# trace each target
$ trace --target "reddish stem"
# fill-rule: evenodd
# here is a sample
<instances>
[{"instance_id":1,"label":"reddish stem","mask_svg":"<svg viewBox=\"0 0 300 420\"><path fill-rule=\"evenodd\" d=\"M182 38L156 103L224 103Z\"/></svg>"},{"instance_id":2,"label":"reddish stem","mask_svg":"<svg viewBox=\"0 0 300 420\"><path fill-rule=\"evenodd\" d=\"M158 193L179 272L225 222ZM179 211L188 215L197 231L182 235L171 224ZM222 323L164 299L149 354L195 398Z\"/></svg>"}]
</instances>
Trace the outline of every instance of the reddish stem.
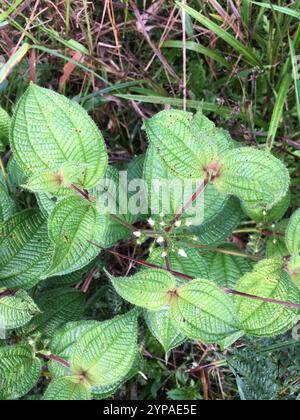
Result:
<instances>
[{"instance_id":1,"label":"reddish stem","mask_svg":"<svg viewBox=\"0 0 300 420\"><path fill-rule=\"evenodd\" d=\"M225 288L220 288L227 294L236 295L254 300L281 305L292 308L300 309L300 304L293 303L276 300L262 297L248 294L231 289ZM194 280L194 278L190 276L184 274L173 270L168 270L168 269L157 265L132 258L121 254L115 251L107 250L110 253L124 259L146 267L166 271L176 276L189 281ZM90 243L99 248L102 249L100 246L90 241Z\"/></svg>"},{"instance_id":2,"label":"reddish stem","mask_svg":"<svg viewBox=\"0 0 300 420\"><path fill-rule=\"evenodd\" d=\"M58 356L52 355L47 355L42 353L38 353L41 357L47 360L51 360L54 361L67 368L70 368L70 364L68 362L63 359L59 358Z\"/></svg>"}]
</instances>

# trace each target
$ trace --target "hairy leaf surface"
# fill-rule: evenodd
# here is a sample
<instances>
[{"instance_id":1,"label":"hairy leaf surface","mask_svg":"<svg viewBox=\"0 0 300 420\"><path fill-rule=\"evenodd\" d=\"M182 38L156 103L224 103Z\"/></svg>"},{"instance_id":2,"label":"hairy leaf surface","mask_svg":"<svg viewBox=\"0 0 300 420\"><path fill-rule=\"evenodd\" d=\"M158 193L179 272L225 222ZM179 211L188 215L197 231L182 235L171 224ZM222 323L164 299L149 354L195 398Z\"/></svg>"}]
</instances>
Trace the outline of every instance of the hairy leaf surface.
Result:
<instances>
[{"instance_id":1,"label":"hairy leaf surface","mask_svg":"<svg viewBox=\"0 0 300 420\"><path fill-rule=\"evenodd\" d=\"M300 209L293 214L287 227L286 234L285 239L286 237L286 244L288 249L291 254L299 254L300 252Z\"/></svg>"},{"instance_id":2,"label":"hairy leaf surface","mask_svg":"<svg viewBox=\"0 0 300 420\"><path fill-rule=\"evenodd\" d=\"M91 400L91 388L88 384L82 383L80 377L76 376L64 376L66 377L61 377L52 381L48 387L45 393L43 400L48 401L87 401Z\"/></svg>"},{"instance_id":3,"label":"hairy leaf surface","mask_svg":"<svg viewBox=\"0 0 300 420\"><path fill-rule=\"evenodd\" d=\"M12 145L15 157L27 176L31 176L40 171L52 170L56 171L67 162L80 165L88 165L81 187L91 188L101 179L105 172L107 164L107 151L102 135L84 109L74 102L50 90L41 88L32 83L18 104L12 122Z\"/></svg>"},{"instance_id":4,"label":"hairy leaf surface","mask_svg":"<svg viewBox=\"0 0 300 420\"><path fill-rule=\"evenodd\" d=\"M38 313L39 309L31 298L26 292L21 290L13 294L6 290L0 290L0 328L4 330L9 330L18 328L30 322L34 315Z\"/></svg>"}]
</instances>

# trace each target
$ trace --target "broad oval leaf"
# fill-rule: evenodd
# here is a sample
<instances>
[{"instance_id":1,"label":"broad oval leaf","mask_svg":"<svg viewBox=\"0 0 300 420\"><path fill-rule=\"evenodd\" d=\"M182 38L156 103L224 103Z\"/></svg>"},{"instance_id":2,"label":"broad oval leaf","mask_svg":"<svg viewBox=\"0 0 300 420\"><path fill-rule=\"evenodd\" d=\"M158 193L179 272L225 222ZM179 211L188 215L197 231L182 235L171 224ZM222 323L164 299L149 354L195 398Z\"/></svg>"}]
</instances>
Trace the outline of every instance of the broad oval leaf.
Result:
<instances>
[{"instance_id":1,"label":"broad oval leaf","mask_svg":"<svg viewBox=\"0 0 300 420\"><path fill-rule=\"evenodd\" d=\"M299 254L300 252L300 209L295 212L291 218L287 227L285 238L286 244L288 249L291 254Z\"/></svg>"},{"instance_id":2,"label":"broad oval leaf","mask_svg":"<svg viewBox=\"0 0 300 420\"><path fill-rule=\"evenodd\" d=\"M27 394L35 385L39 379L42 367L42 361L37 359L29 346L19 345L21 346L1 347L0 350L0 399L5 400L12 400L17 399Z\"/></svg>"},{"instance_id":3,"label":"broad oval leaf","mask_svg":"<svg viewBox=\"0 0 300 420\"><path fill-rule=\"evenodd\" d=\"M41 213L35 210L27 210L13 216L6 221L0 224L0 286L4 287L29 289L41 280L45 278L47 269L49 268L51 262L53 251L50 240L48 236L47 222Z\"/></svg>"},{"instance_id":4,"label":"broad oval leaf","mask_svg":"<svg viewBox=\"0 0 300 420\"><path fill-rule=\"evenodd\" d=\"M13 117L11 130L12 138L12 146L15 157L25 173L29 177L41 171L52 170L56 171L67 162L80 165L88 165L81 187L91 188L103 177L107 164L107 152L103 137L97 127L83 108L76 103L50 90L41 88L32 83L19 102Z\"/></svg>"},{"instance_id":5,"label":"broad oval leaf","mask_svg":"<svg viewBox=\"0 0 300 420\"><path fill-rule=\"evenodd\" d=\"M285 332L293 327L298 311L295 309L281 305L261 301L239 296L235 296L234 298L241 327L246 333L256 336L274 336ZM237 291L251 295L259 296L264 298L293 303L300 303L300 292L292 282L287 273L282 270L282 258L272 258L263 261L257 264L252 272L247 274L240 279L236 287Z\"/></svg>"},{"instance_id":6,"label":"broad oval leaf","mask_svg":"<svg viewBox=\"0 0 300 420\"><path fill-rule=\"evenodd\" d=\"M91 241L101 245L104 240L107 227L107 216L101 214L97 211L96 204L74 195L66 198L58 203L51 214L48 223L49 235L54 247L54 255L51 267L47 276L61 275L70 273L78 270L84 267L99 254L99 249L92 245L89 241Z\"/></svg>"},{"instance_id":7,"label":"broad oval leaf","mask_svg":"<svg viewBox=\"0 0 300 420\"><path fill-rule=\"evenodd\" d=\"M103 322L90 330L81 336L71 356L71 369L75 374L84 375L89 384L93 385L112 385L127 375L131 368L137 355L137 311L132 311L127 314L122 316L118 316L111 320Z\"/></svg>"},{"instance_id":8,"label":"broad oval leaf","mask_svg":"<svg viewBox=\"0 0 300 420\"><path fill-rule=\"evenodd\" d=\"M154 310L163 308L168 304L170 297L176 287L176 282L174 277L170 274L168 272L156 269L150 269L142 271L131 277L122 277L116 278L109 276L117 293L123 298L133 304L141 307Z\"/></svg>"},{"instance_id":9,"label":"broad oval leaf","mask_svg":"<svg viewBox=\"0 0 300 420\"><path fill-rule=\"evenodd\" d=\"M291 201L291 194L289 190L288 193L282 198L280 202L279 202L269 210L260 207L256 208L249 206L245 203L242 203L242 208L248 217L258 223L271 223L280 220L285 214L289 208Z\"/></svg>"},{"instance_id":10,"label":"broad oval leaf","mask_svg":"<svg viewBox=\"0 0 300 420\"><path fill-rule=\"evenodd\" d=\"M237 196L249 206L254 207L263 207L268 210L281 201L288 191L290 181L289 172L282 162L267 152L247 147L227 152L221 159L219 175L215 180L215 184L220 191Z\"/></svg>"},{"instance_id":11,"label":"broad oval leaf","mask_svg":"<svg viewBox=\"0 0 300 420\"><path fill-rule=\"evenodd\" d=\"M190 338L208 343L215 343L237 332L239 329L235 311L232 304L232 300L214 283L208 280L200 279L196 279L178 289L177 294L173 299L170 306L171 317L177 329Z\"/></svg>"},{"instance_id":12,"label":"broad oval leaf","mask_svg":"<svg viewBox=\"0 0 300 420\"><path fill-rule=\"evenodd\" d=\"M0 324L1 328L4 332L9 330L18 328L30 322L34 315L36 315L39 311L39 309L28 294L24 291L19 291L15 293L8 290L0 291Z\"/></svg>"},{"instance_id":13,"label":"broad oval leaf","mask_svg":"<svg viewBox=\"0 0 300 420\"><path fill-rule=\"evenodd\" d=\"M43 400L48 401L88 401L92 399L91 391L91 387L87 384L82 381L80 377L76 376L64 376L56 379L52 381L45 392Z\"/></svg>"}]
</instances>

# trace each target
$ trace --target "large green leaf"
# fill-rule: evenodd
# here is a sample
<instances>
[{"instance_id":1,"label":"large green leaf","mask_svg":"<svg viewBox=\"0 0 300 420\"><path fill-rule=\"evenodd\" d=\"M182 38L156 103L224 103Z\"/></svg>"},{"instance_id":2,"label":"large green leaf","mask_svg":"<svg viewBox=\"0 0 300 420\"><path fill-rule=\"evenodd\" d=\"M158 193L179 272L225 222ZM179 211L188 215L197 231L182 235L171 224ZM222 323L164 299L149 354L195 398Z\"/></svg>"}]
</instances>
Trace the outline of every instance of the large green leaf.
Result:
<instances>
[{"instance_id":1,"label":"large green leaf","mask_svg":"<svg viewBox=\"0 0 300 420\"><path fill-rule=\"evenodd\" d=\"M177 295L173 298L170 306L171 316L176 328L188 337L208 343L212 343L220 341L233 334L239 330L236 315L230 298L214 283L208 280L202 279L196 279L185 285L180 287L177 291Z\"/></svg>"},{"instance_id":2,"label":"large green leaf","mask_svg":"<svg viewBox=\"0 0 300 420\"><path fill-rule=\"evenodd\" d=\"M215 252L203 252L203 256L205 259L208 266L208 271L209 273L208 278L213 279L219 286L234 289L238 280L246 273L252 271L254 264L251 260L241 257L223 253ZM239 251L234 245L230 244L221 245L223 249L228 249L228 252L233 251Z\"/></svg>"},{"instance_id":3,"label":"large green leaf","mask_svg":"<svg viewBox=\"0 0 300 420\"><path fill-rule=\"evenodd\" d=\"M13 216L6 221L0 224L0 286L4 287L29 289L45 277L45 274L50 265L53 251L48 235L47 228L47 222L39 211L33 210L27 210Z\"/></svg>"},{"instance_id":4,"label":"large green leaf","mask_svg":"<svg viewBox=\"0 0 300 420\"><path fill-rule=\"evenodd\" d=\"M0 328L3 332L20 327L30 322L34 315L38 313L39 309L28 294L24 291L20 291L13 293L7 290L0 290Z\"/></svg>"},{"instance_id":5,"label":"large green leaf","mask_svg":"<svg viewBox=\"0 0 300 420\"><path fill-rule=\"evenodd\" d=\"M5 400L10 400L17 399L27 394L35 385L39 379L42 367L42 362L35 357L32 349L28 346L19 345L21 346L4 347L0 348L0 399Z\"/></svg>"},{"instance_id":6,"label":"large green leaf","mask_svg":"<svg viewBox=\"0 0 300 420\"><path fill-rule=\"evenodd\" d=\"M111 385L124 377L130 371L137 354L137 311L132 311L125 315L116 317L112 320L103 322L87 332L80 337L74 350L71 356L71 369L75 374L84 375L87 381L92 385Z\"/></svg>"},{"instance_id":7,"label":"large green leaf","mask_svg":"<svg viewBox=\"0 0 300 420\"><path fill-rule=\"evenodd\" d=\"M234 299L236 303L237 311L242 329L249 334L257 336L274 336L285 332L293 327L297 314L297 310L286 306L261 301L235 295ZM282 258L271 258L258 263L253 271L242 277L237 284L236 290L243 293L254 295L269 299L295 303L300 303L300 292L292 282L287 274L282 268Z\"/></svg>"},{"instance_id":8,"label":"large green leaf","mask_svg":"<svg viewBox=\"0 0 300 420\"><path fill-rule=\"evenodd\" d=\"M122 277L116 278L109 276L118 294L126 300L135 305L145 308L154 310L163 308L168 304L170 297L176 287L176 282L174 277L167 272L156 269L149 270L145 270L131 277Z\"/></svg>"},{"instance_id":9,"label":"large green leaf","mask_svg":"<svg viewBox=\"0 0 300 420\"><path fill-rule=\"evenodd\" d=\"M52 212L48 223L49 235L55 250L51 270L50 268L48 276L67 274L81 269L97 256L99 250L88 242L92 241L102 245L107 227L107 216L99 213L97 210L96 203L88 201L78 196L71 196L59 202Z\"/></svg>"},{"instance_id":10,"label":"large green leaf","mask_svg":"<svg viewBox=\"0 0 300 420\"><path fill-rule=\"evenodd\" d=\"M48 401L54 400L55 401L88 401L92 399L91 392L91 387L87 384L83 382L79 376L64 376L66 377L61 377L52 381L45 392L43 400Z\"/></svg>"},{"instance_id":11,"label":"large green leaf","mask_svg":"<svg viewBox=\"0 0 300 420\"><path fill-rule=\"evenodd\" d=\"M287 227L285 238L287 247L290 253L293 254L299 254L300 252L300 209L295 212L291 218Z\"/></svg>"},{"instance_id":12,"label":"large green leaf","mask_svg":"<svg viewBox=\"0 0 300 420\"><path fill-rule=\"evenodd\" d=\"M0 152L1 152L5 151L5 147L8 145L9 139L10 118L6 111L2 108L0 106Z\"/></svg>"},{"instance_id":13,"label":"large green leaf","mask_svg":"<svg viewBox=\"0 0 300 420\"><path fill-rule=\"evenodd\" d=\"M182 344L187 338L184 334L180 333L176 328L171 319L169 310L168 308L160 310L145 310L144 313L145 320L150 331L153 335L160 343L163 347L166 353Z\"/></svg>"},{"instance_id":14,"label":"large green leaf","mask_svg":"<svg viewBox=\"0 0 300 420\"><path fill-rule=\"evenodd\" d=\"M41 171L51 170L56 171L67 162L79 165L87 165L87 169L80 187L91 188L103 177L107 164L107 151L102 135L85 110L76 103L50 90L41 88L32 83L19 102L13 117L11 130L12 138L12 146L15 157L25 173L29 177Z\"/></svg>"},{"instance_id":15,"label":"large green leaf","mask_svg":"<svg viewBox=\"0 0 300 420\"><path fill-rule=\"evenodd\" d=\"M77 290L73 289L62 289L60 288L56 290L50 290L41 294L37 297L36 301L41 313L34 317L30 323L21 330L26 334L36 332L40 333L47 337L51 337L55 331L63 326L66 322L76 321L82 317L84 309L85 298L84 294Z\"/></svg>"},{"instance_id":16,"label":"large green leaf","mask_svg":"<svg viewBox=\"0 0 300 420\"><path fill-rule=\"evenodd\" d=\"M167 168L178 177L184 179L195 179L199 180L210 173L210 164L214 161L227 150L236 147L228 133L221 129L216 128L213 122L208 119L200 112L193 114L177 110L167 110L159 113L149 120L145 121L144 125L150 142L154 147L162 159Z\"/></svg>"},{"instance_id":17,"label":"large green leaf","mask_svg":"<svg viewBox=\"0 0 300 420\"><path fill-rule=\"evenodd\" d=\"M288 191L290 180L288 171L282 162L267 152L247 147L239 149L237 153L235 150L227 152L221 159L219 176L215 179L215 184L220 191L237 196L249 206L254 207L262 207L269 209L281 201Z\"/></svg>"},{"instance_id":18,"label":"large green leaf","mask_svg":"<svg viewBox=\"0 0 300 420\"><path fill-rule=\"evenodd\" d=\"M0 223L6 220L16 212L16 207L14 202L10 196L2 174L0 171Z\"/></svg>"}]
</instances>

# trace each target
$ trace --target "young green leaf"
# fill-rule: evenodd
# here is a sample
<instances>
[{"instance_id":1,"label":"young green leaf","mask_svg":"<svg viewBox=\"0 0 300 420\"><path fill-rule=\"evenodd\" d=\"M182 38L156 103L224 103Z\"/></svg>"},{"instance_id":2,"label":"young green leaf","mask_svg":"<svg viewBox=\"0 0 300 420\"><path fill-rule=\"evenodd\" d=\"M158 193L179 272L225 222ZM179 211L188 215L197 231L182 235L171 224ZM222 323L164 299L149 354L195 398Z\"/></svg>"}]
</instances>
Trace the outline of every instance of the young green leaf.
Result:
<instances>
[{"instance_id":1,"label":"young green leaf","mask_svg":"<svg viewBox=\"0 0 300 420\"><path fill-rule=\"evenodd\" d=\"M78 376L69 376L61 377L52 381L45 392L43 400L48 401L54 400L55 401L88 401L92 399L91 391L91 387L86 383Z\"/></svg>"},{"instance_id":2,"label":"young green leaf","mask_svg":"<svg viewBox=\"0 0 300 420\"><path fill-rule=\"evenodd\" d=\"M71 356L71 369L74 374L83 375L89 384L94 385L109 385L113 384L124 377L130 371L137 354L137 311L132 311L125 315L116 317L112 320L103 322L90 330L81 336Z\"/></svg>"},{"instance_id":3,"label":"young green leaf","mask_svg":"<svg viewBox=\"0 0 300 420\"><path fill-rule=\"evenodd\" d=\"M126 300L135 305L145 308L154 310L163 308L168 304L170 297L176 287L176 282L174 277L167 272L156 269L145 270L131 277L125 277L115 278L111 276L110 277L114 287L119 295Z\"/></svg>"},{"instance_id":4,"label":"young green leaf","mask_svg":"<svg viewBox=\"0 0 300 420\"><path fill-rule=\"evenodd\" d=\"M11 133L12 137L12 146L15 157L28 177L42 171L56 171L67 162L79 165L87 165L87 169L82 181L82 187L87 189L93 187L104 175L107 164L107 151L102 135L85 110L76 103L52 91L31 84L19 102L13 117Z\"/></svg>"},{"instance_id":5,"label":"young green leaf","mask_svg":"<svg viewBox=\"0 0 300 420\"><path fill-rule=\"evenodd\" d=\"M288 264L288 271L291 277L291 278L298 288L299 290L300 288L300 256L298 255L292 255L292 256Z\"/></svg>"},{"instance_id":6,"label":"young green leaf","mask_svg":"<svg viewBox=\"0 0 300 420\"><path fill-rule=\"evenodd\" d=\"M29 289L45 277L46 270L50 265L53 252L47 230L47 222L39 211L33 210L27 210L11 217L6 221L0 224L0 286L4 287Z\"/></svg>"},{"instance_id":7,"label":"young green leaf","mask_svg":"<svg viewBox=\"0 0 300 420\"><path fill-rule=\"evenodd\" d=\"M49 276L67 274L79 270L85 266L98 255L99 250L88 242L91 241L101 244L104 240L107 227L108 218L97 211L96 203L88 201L78 196L71 196L59 202L54 209L48 222L49 235L54 247L54 255L52 265L49 271Z\"/></svg>"},{"instance_id":8,"label":"young green leaf","mask_svg":"<svg viewBox=\"0 0 300 420\"><path fill-rule=\"evenodd\" d=\"M0 329L4 331L18 328L30 322L34 315L36 315L39 311L39 309L28 294L24 291L21 290L15 293L9 291L5 289L3 290L0 289Z\"/></svg>"},{"instance_id":9,"label":"young green leaf","mask_svg":"<svg viewBox=\"0 0 300 420\"><path fill-rule=\"evenodd\" d=\"M256 336L274 336L288 331L294 324L297 314L297 310L286 306L251 299L239 296L235 296L234 298L241 327L246 333ZM300 303L300 292L291 281L287 273L282 270L282 258L273 258L262 261L255 266L254 270L241 278L237 284L236 290L240 292L265 298L294 303Z\"/></svg>"},{"instance_id":10,"label":"young green leaf","mask_svg":"<svg viewBox=\"0 0 300 420\"><path fill-rule=\"evenodd\" d=\"M163 309L161 310L145 310L144 313L145 320L149 329L152 334L160 343L163 347L166 353L177 347L183 343L187 338L186 336L178 331L172 321L171 321L169 309Z\"/></svg>"},{"instance_id":11,"label":"young green leaf","mask_svg":"<svg viewBox=\"0 0 300 420\"><path fill-rule=\"evenodd\" d=\"M178 289L172 300L170 307L172 321L174 322L176 328L188 337L208 343L214 343L224 339L224 338L233 334L239 330L238 323L231 299L211 281L202 279L196 279Z\"/></svg>"},{"instance_id":12,"label":"young green leaf","mask_svg":"<svg viewBox=\"0 0 300 420\"><path fill-rule=\"evenodd\" d=\"M288 171L282 162L267 152L246 147L236 151L227 152L222 158L220 164L220 172L215 182L216 187L221 191L228 194L236 195L249 206L256 208L259 207L264 207L268 210L281 201L288 191L290 180Z\"/></svg>"},{"instance_id":13,"label":"young green leaf","mask_svg":"<svg viewBox=\"0 0 300 420\"><path fill-rule=\"evenodd\" d=\"M300 252L300 209L295 212L291 218L287 227L285 239L286 243L288 249L291 254L299 254Z\"/></svg>"},{"instance_id":14,"label":"young green leaf","mask_svg":"<svg viewBox=\"0 0 300 420\"><path fill-rule=\"evenodd\" d=\"M0 400L12 400L17 399L27 394L35 385L39 379L42 367L42 361L37 359L34 355L32 350L29 346L21 345L20 346L0 347Z\"/></svg>"}]
</instances>

